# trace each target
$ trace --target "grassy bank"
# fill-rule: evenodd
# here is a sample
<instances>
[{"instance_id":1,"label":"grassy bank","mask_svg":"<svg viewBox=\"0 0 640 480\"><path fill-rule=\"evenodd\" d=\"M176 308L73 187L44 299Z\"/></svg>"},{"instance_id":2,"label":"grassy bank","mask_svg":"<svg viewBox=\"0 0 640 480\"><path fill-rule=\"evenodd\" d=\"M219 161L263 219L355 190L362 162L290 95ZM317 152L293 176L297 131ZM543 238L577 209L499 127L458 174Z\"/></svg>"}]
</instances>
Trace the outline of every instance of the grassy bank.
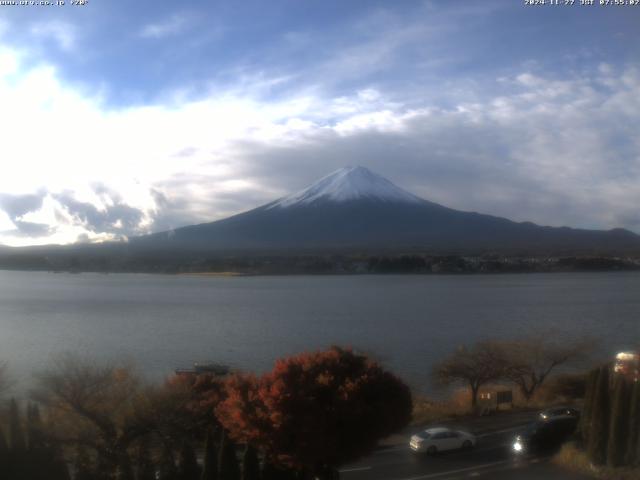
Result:
<instances>
[{"instance_id":1,"label":"grassy bank","mask_svg":"<svg viewBox=\"0 0 640 480\"><path fill-rule=\"evenodd\" d=\"M591 463L586 454L576 443L572 442L564 445L558 454L553 458L553 462L557 465L568 470L590 476L596 479L603 480L636 480L640 478L640 467L630 468L612 468L604 466L596 466Z\"/></svg>"},{"instance_id":2,"label":"grassy bank","mask_svg":"<svg viewBox=\"0 0 640 480\"><path fill-rule=\"evenodd\" d=\"M419 427L437 422L478 416L470 407L470 394L468 390L462 388L453 391L448 398L440 400L434 400L419 394L413 393L413 406L412 425ZM527 411L542 410L551 406L560 405L574 406L578 408L582 407L582 400L579 395L567 395L559 385L565 383L566 375L558 375L542 386L530 400L526 400L516 388L498 384L485 386L486 391L494 391L511 389L513 393L513 405L507 411Z\"/></svg>"}]
</instances>

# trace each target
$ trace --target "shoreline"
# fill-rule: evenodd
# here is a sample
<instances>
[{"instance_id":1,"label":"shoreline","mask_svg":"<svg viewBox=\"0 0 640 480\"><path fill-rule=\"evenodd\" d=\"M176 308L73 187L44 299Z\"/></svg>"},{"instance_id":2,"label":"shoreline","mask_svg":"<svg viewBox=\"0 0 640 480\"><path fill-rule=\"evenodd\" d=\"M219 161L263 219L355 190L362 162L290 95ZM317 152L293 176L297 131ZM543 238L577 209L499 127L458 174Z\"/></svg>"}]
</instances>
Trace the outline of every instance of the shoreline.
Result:
<instances>
[{"instance_id":1,"label":"shoreline","mask_svg":"<svg viewBox=\"0 0 640 480\"><path fill-rule=\"evenodd\" d=\"M219 272L188 272L168 273L167 275L187 276L204 277L237 277L258 276L255 274L243 272L225 271ZM151 273L149 272L109 272L112 273Z\"/></svg>"},{"instance_id":2,"label":"shoreline","mask_svg":"<svg viewBox=\"0 0 640 480\"><path fill-rule=\"evenodd\" d=\"M75 275L84 274L115 275L123 274L140 275L159 275L163 276L227 278L246 277L307 277L311 276L318 277L358 277L379 276L436 277L474 277L507 276L553 274L587 274L610 273L639 273L640 269L557 269L541 270L497 271L423 272L404 272L400 271L384 272L345 272L333 271L325 272L303 271L243 272L239 271L185 272L143 270L98 270L32 269L4 268L0 265L0 272L42 273Z\"/></svg>"}]
</instances>

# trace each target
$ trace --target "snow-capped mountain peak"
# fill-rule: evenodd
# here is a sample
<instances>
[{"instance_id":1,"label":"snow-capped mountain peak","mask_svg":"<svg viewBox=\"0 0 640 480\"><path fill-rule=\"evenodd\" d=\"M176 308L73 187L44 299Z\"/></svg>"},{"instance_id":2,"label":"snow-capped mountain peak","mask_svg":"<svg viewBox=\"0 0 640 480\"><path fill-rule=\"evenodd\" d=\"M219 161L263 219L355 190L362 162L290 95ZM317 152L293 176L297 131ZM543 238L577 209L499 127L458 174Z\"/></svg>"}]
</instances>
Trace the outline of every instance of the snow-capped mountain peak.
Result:
<instances>
[{"instance_id":1,"label":"snow-capped mountain peak","mask_svg":"<svg viewBox=\"0 0 640 480\"><path fill-rule=\"evenodd\" d=\"M348 166L337 170L319 180L307 188L282 198L272 204L268 208L283 208L301 205L308 205L319 201L340 202L363 199L387 202L417 204L425 201L398 187L386 179L361 166Z\"/></svg>"}]
</instances>

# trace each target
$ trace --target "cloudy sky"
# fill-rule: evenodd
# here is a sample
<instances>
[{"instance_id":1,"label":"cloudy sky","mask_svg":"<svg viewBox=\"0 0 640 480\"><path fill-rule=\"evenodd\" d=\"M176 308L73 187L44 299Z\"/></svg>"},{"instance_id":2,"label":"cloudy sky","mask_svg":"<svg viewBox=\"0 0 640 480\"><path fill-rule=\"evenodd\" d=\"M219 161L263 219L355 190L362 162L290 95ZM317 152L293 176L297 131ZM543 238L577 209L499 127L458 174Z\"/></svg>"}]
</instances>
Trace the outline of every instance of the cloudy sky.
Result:
<instances>
[{"instance_id":1,"label":"cloudy sky","mask_svg":"<svg viewBox=\"0 0 640 480\"><path fill-rule=\"evenodd\" d=\"M0 6L0 245L62 243L123 237L221 218L259 205L296 190L343 165L364 165L424 198L450 206L549 225L600 228L625 227L640 233L640 6L556 6L532 7L519 0L418 1L270 0L163 2L152 1L90 0L83 7L67 3L63 6Z\"/></svg>"}]
</instances>

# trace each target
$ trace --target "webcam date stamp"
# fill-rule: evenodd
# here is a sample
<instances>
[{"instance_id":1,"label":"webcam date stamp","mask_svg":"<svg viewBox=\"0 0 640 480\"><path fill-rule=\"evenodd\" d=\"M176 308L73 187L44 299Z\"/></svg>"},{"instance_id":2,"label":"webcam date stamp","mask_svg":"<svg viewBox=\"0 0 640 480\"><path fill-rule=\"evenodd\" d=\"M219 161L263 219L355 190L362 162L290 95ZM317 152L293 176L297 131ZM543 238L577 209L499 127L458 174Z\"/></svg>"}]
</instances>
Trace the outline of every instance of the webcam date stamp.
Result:
<instances>
[{"instance_id":1,"label":"webcam date stamp","mask_svg":"<svg viewBox=\"0 0 640 480\"><path fill-rule=\"evenodd\" d=\"M640 0L523 0L523 6L566 6L568 7L573 6L594 7L597 6L605 7L612 6L640 6Z\"/></svg>"},{"instance_id":2,"label":"webcam date stamp","mask_svg":"<svg viewBox=\"0 0 640 480\"><path fill-rule=\"evenodd\" d=\"M5 6L37 7L47 7L51 6L56 7L79 6L85 6L89 4L91 0L0 0L0 7Z\"/></svg>"}]
</instances>

